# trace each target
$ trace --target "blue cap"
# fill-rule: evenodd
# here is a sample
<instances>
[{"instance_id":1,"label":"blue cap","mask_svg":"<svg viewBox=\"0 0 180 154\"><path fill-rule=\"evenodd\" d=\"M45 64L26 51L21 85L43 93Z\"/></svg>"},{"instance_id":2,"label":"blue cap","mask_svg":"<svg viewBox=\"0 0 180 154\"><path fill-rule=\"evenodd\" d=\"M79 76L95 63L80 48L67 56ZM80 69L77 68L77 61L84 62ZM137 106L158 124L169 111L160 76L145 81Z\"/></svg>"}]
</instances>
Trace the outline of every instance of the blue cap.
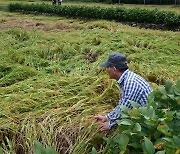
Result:
<instances>
[{"instance_id":1,"label":"blue cap","mask_svg":"<svg viewBox=\"0 0 180 154\"><path fill-rule=\"evenodd\" d=\"M116 53L112 53L111 55L110 53L108 60L105 62L99 65L102 67L107 67L105 68L110 67L115 67L119 69L123 69L128 68L127 63L126 56L124 54Z\"/></svg>"}]
</instances>

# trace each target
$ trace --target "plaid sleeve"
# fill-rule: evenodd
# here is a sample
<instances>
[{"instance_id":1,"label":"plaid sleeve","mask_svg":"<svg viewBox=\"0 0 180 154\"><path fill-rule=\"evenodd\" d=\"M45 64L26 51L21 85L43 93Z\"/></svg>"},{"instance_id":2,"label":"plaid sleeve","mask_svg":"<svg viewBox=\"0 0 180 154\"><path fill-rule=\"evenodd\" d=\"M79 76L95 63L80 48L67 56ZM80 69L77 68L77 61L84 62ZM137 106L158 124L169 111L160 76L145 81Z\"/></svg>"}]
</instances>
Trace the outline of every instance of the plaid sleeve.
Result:
<instances>
[{"instance_id":1,"label":"plaid sleeve","mask_svg":"<svg viewBox=\"0 0 180 154\"><path fill-rule=\"evenodd\" d=\"M108 118L110 120L109 123L109 127L110 129L114 126L116 125L116 121L114 121L121 118L121 114L117 113L117 111L122 111L123 113L123 111L120 106L122 105L120 104L125 104L122 102L126 101L126 100L122 98L119 103L119 105L118 105L109 113L105 116L107 120Z\"/></svg>"},{"instance_id":2,"label":"plaid sleeve","mask_svg":"<svg viewBox=\"0 0 180 154\"><path fill-rule=\"evenodd\" d=\"M120 106L121 105L117 105L112 111L105 116L107 118L105 119L115 120L121 118L121 114L120 114L115 111L122 111L122 110Z\"/></svg>"},{"instance_id":3,"label":"plaid sleeve","mask_svg":"<svg viewBox=\"0 0 180 154\"><path fill-rule=\"evenodd\" d=\"M115 120L110 120L108 124L109 129L110 129L118 124L116 122Z\"/></svg>"},{"instance_id":4,"label":"plaid sleeve","mask_svg":"<svg viewBox=\"0 0 180 154\"><path fill-rule=\"evenodd\" d=\"M110 120L109 124L109 128L111 128L116 125L115 119L116 120L121 118L121 114L120 114L115 111L121 111L123 112L122 108L121 107L121 106L125 106L130 109L132 109L132 107L129 101L130 100L134 100L134 97L136 97L138 92L138 85L135 83L131 82L124 88L126 88L122 97L120 100L118 105L109 113L105 116L107 120L108 119Z\"/></svg>"}]
</instances>

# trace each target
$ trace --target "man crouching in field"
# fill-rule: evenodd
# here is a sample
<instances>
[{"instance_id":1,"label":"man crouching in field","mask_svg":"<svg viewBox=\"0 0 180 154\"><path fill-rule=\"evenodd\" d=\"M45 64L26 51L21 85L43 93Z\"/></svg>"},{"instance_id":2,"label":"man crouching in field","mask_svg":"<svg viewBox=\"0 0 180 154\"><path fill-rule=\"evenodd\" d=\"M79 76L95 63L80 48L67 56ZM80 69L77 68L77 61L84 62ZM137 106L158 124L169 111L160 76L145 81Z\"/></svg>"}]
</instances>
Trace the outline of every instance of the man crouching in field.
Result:
<instances>
[{"instance_id":1,"label":"man crouching in field","mask_svg":"<svg viewBox=\"0 0 180 154\"><path fill-rule=\"evenodd\" d=\"M100 126L99 127L100 131L106 131L117 125L116 120L121 118L121 115L116 112L117 111L123 111L120 107L124 105L128 108L131 109L133 108L129 101L130 100L136 102L141 106L147 105L146 104L148 95L152 92L152 88L150 86L147 81L140 76L129 70L128 67L126 57L124 54L117 53L113 53L111 54L110 54L108 59L107 62L102 63L100 66L105 67L108 74L111 79L115 79L120 87L121 88L121 92L122 94L118 104L111 112L104 116L100 115L99 115L95 117L98 122L100 122Z\"/></svg>"}]
</instances>

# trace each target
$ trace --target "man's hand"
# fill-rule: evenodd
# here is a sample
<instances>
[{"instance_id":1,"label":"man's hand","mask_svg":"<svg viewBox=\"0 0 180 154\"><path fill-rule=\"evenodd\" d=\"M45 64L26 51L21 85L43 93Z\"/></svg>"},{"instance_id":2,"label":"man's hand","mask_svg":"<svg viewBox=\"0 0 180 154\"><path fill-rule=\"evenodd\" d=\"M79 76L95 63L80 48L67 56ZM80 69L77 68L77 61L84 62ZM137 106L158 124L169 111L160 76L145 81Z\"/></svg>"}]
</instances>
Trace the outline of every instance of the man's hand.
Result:
<instances>
[{"instance_id":1,"label":"man's hand","mask_svg":"<svg viewBox=\"0 0 180 154\"><path fill-rule=\"evenodd\" d=\"M99 128L101 132L102 131L105 131L110 130L108 126L108 122L103 122L105 123L101 123Z\"/></svg>"},{"instance_id":2,"label":"man's hand","mask_svg":"<svg viewBox=\"0 0 180 154\"><path fill-rule=\"evenodd\" d=\"M99 116L95 116L95 118L99 123L100 121L99 128L100 131L105 131L110 130L108 126L108 122L106 122L107 120L105 116L97 115Z\"/></svg>"},{"instance_id":3,"label":"man's hand","mask_svg":"<svg viewBox=\"0 0 180 154\"><path fill-rule=\"evenodd\" d=\"M99 122L100 122L104 123L106 120L105 116L103 116L97 115L99 116L95 116L95 119Z\"/></svg>"}]
</instances>

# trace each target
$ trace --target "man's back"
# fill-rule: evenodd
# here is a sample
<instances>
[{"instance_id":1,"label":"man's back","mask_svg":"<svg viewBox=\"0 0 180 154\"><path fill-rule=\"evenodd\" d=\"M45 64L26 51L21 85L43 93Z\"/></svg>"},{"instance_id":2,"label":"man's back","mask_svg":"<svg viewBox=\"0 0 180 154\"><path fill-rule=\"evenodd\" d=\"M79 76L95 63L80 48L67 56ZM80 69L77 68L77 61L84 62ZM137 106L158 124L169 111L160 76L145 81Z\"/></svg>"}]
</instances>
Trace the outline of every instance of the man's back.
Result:
<instances>
[{"instance_id":1,"label":"man's back","mask_svg":"<svg viewBox=\"0 0 180 154\"><path fill-rule=\"evenodd\" d=\"M122 75L118 81L119 86L120 85L122 92L122 98L126 99L127 100L131 100L135 102L136 102L142 106L146 104L148 95L152 92L152 88L150 86L147 81L140 76L133 72L129 70L126 70Z\"/></svg>"}]
</instances>

